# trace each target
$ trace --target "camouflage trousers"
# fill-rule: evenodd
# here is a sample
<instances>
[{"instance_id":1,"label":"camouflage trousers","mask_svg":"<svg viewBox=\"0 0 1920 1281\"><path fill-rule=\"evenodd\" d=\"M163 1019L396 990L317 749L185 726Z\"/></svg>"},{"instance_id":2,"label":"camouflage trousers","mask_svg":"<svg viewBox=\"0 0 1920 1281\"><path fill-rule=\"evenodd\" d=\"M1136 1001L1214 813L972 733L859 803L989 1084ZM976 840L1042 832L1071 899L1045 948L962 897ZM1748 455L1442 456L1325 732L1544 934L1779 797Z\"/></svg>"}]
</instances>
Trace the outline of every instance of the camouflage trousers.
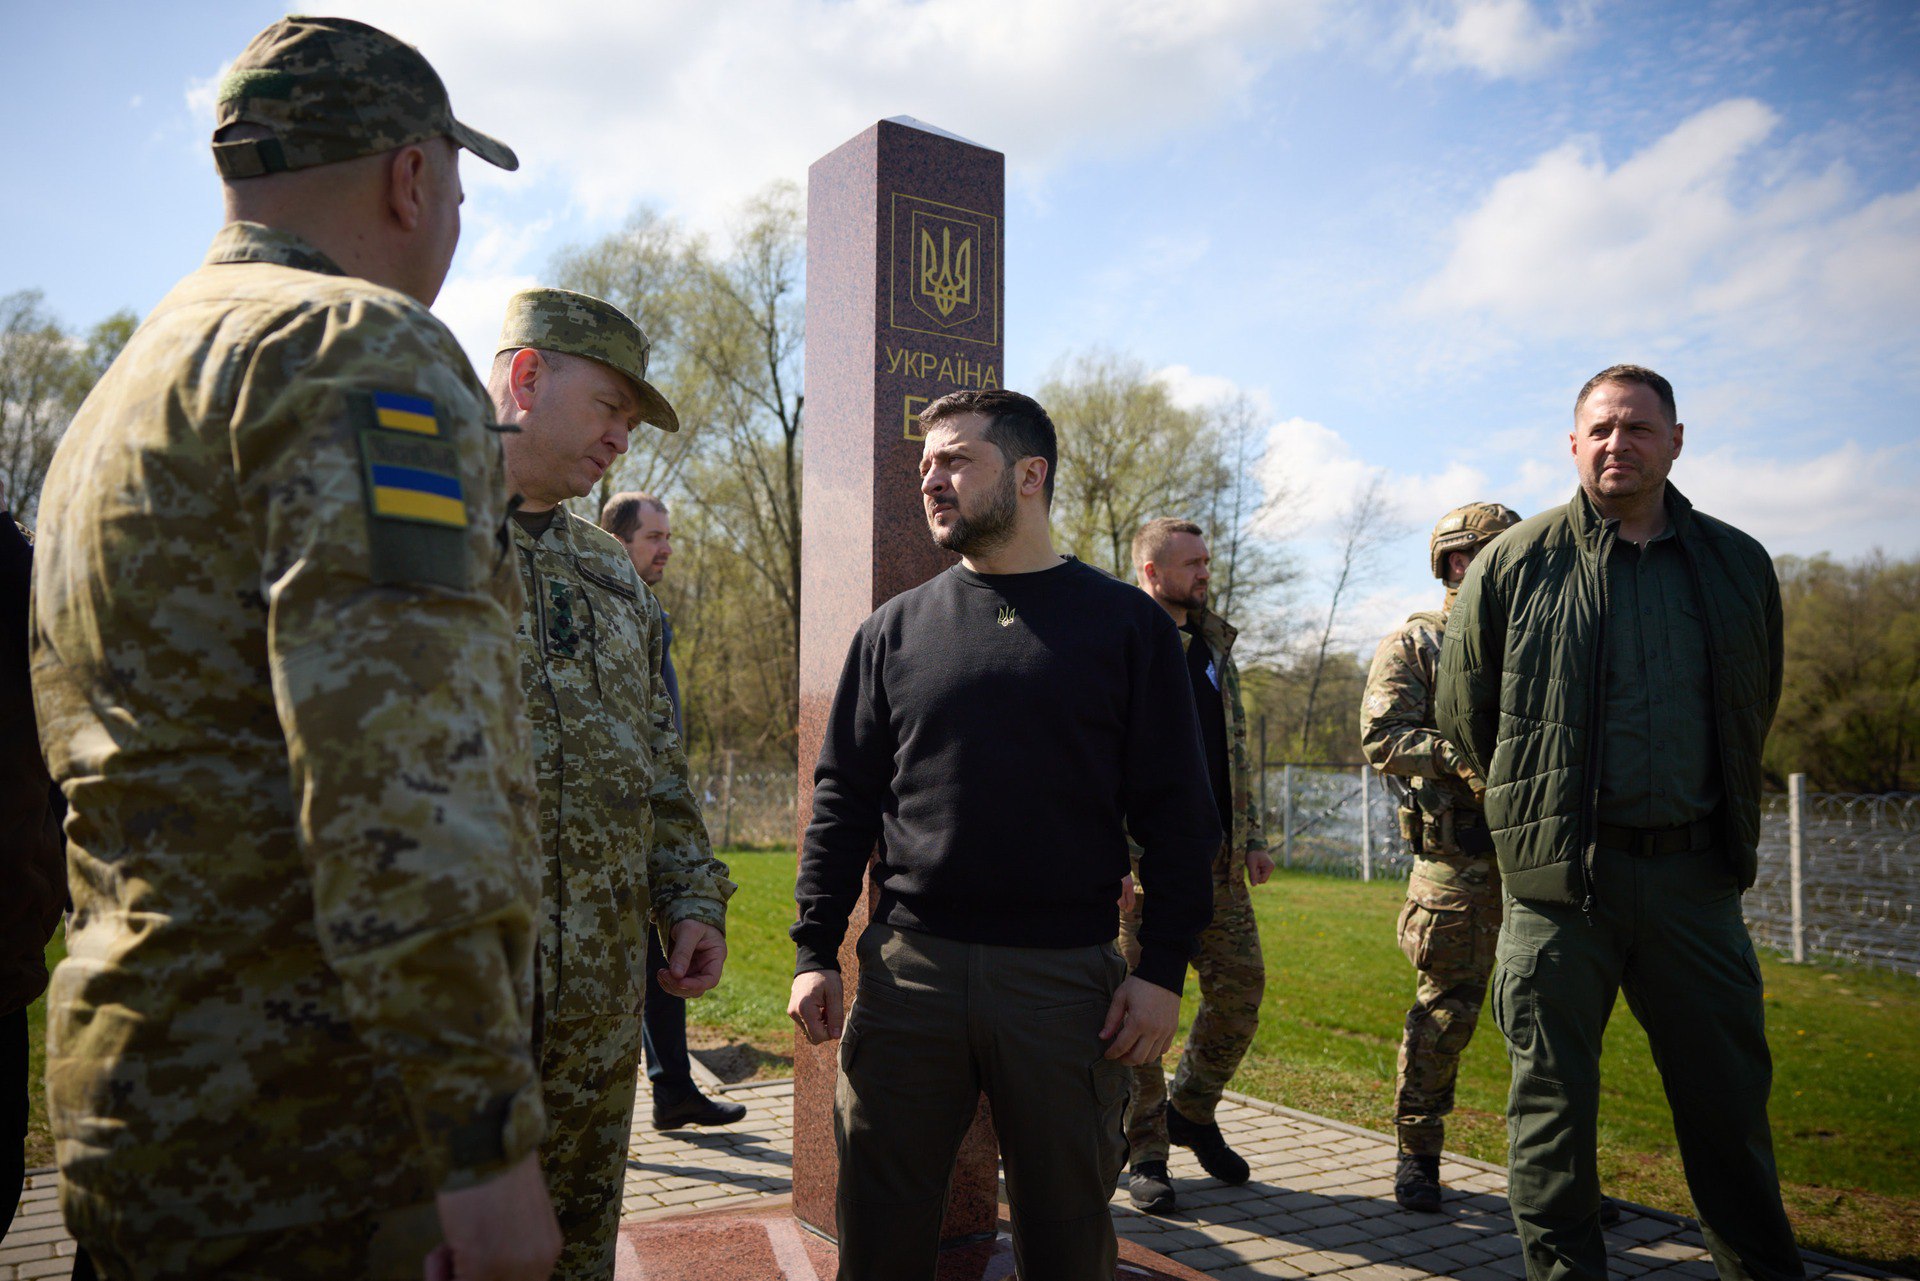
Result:
<instances>
[{"instance_id":1,"label":"camouflage trousers","mask_svg":"<svg viewBox=\"0 0 1920 1281\"><path fill-rule=\"evenodd\" d=\"M1264 961L1243 866L1232 858L1230 874L1215 863L1213 919L1200 935L1192 965L1199 982L1200 999L1170 1091L1161 1063L1157 1060L1135 1067L1133 1097L1126 1120L1131 1163L1167 1159L1169 1148L1166 1109L1170 1104L1191 1122L1211 1124L1221 1096L1253 1041L1264 990ZM1130 968L1140 960L1138 901L1134 910L1121 913L1118 945Z\"/></svg>"},{"instance_id":2,"label":"camouflage trousers","mask_svg":"<svg viewBox=\"0 0 1920 1281\"><path fill-rule=\"evenodd\" d=\"M1459 857L1452 859L1420 859L1416 864L1398 926L1399 946L1419 974L1415 1000L1406 1017L1395 1080L1395 1121L1400 1152L1437 1156L1443 1149L1445 1116L1452 1110L1460 1057L1475 1031L1485 999L1501 923L1500 884L1490 858Z\"/></svg>"},{"instance_id":3,"label":"camouflage trousers","mask_svg":"<svg viewBox=\"0 0 1920 1281\"><path fill-rule=\"evenodd\" d=\"M549 1123L548 1137L541 1150L542 1164L564 1243L562 1255L553 1272L553 1281L609 1281L614 1272L615 1251L641 1048L641 1023L638 1015L602 1014L548 1020L544 1025L541 1052L542 1087Z\"/></svg>"}]
</instances>

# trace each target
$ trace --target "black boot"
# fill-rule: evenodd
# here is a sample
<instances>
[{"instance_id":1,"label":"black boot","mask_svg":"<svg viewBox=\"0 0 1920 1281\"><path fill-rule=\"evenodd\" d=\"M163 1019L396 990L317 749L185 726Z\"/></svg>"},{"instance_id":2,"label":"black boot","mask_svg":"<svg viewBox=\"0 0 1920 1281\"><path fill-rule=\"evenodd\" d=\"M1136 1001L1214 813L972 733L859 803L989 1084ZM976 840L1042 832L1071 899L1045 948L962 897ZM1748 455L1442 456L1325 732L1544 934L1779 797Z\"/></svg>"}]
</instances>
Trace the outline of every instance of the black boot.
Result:
<instances>
[{"instance_id":1,"label":"black boot","mask_svg":"<svg viewBox=\"0 0 1920 1281\"><path fill-rule=\"evenodd\" d=\"M1163 1159L1138 1162L1131 1168L1128 1186L1130 1198L1138 1209L1148 1214L1163 1214L1173 1210L1177 1202L1176 1194L1171 1184L1167 1164Z\"/></svg>"},{"instance_id":2,"label":"black boot","mask_svg":"<svg viewBox=\"0 0 1920 1281\"><path fill-rule=\"evenodd\" d=\"M1249 1164L1234 1152L1226 1143L1217 1123L1202 1124L1190 1121L1173 1106L1167 1108L1168 1137L1172 1143L1192 1149L1206 1172L1225 1184L1234 1185L1244 1184L1250 1176Z\"/></svg>"},{"instance_id":3,"label":"black boot","mask_svg":"<svg viewBox=\"0 0 1920 1281\"><path fill-rule=\"evenodd\" d=\"M652 1107L652 1127L658 1131L669 1131L688 1126L724 1126L740 1121L746 1114L745 1105L708 1098L693 1085L671 1094L655 1091Z\"/></svg>"},{"instance_id":4,"label":"black boot","mask_svg":"<svg viewBox=\"0 0 1920 1281\"><path fill-rule=\"evenodd\" d=\"M1404 1152L1399 1155L1394 1188L1395 1199L1402 1208L1412 1211L1430 1213L1441 1210L1441 1187L1439 1181L1439 1157L1435 1155L1420 1155Z\"/></svg>"},{"instance_id":5,"label":"black boot","mask_svg":"<svg viewBox=\"0 0 1920 1281\"><path fill-rule=\"evenodd\" d=\"M1610 1197L1602 1196L1599 1213L1599 1220L1604 1229L1616 1226L1620 1223L1622 1214L1619 1204Z\"/></svg>"}]
</instances>

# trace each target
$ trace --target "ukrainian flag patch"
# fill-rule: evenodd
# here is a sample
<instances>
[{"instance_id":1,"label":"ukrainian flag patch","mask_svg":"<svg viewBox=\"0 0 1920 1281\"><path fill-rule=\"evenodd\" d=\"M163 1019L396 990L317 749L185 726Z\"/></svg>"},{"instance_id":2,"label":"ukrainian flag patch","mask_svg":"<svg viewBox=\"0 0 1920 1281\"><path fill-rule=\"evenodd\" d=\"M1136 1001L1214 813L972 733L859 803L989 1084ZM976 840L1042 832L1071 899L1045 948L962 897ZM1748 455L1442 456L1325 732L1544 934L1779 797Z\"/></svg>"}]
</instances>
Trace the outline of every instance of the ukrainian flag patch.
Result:
<instances>
[{"instance_id":1,"label":"ukrainian flag patch","mask_svg":"<svg viewBox=\"0 0 1920 1281\"><path fill-rule=\"evenodd\" d=\"M362 431L361 436L365 490L370 513L375 517L462 530L469 524L456 448L450 442L391 435L384 432Z\"/></svg>"},{"instance_id":2,"label":"ukrainian flag patch","mask_svg":"<svg viewBox=\"0 0 1920 1281\"><path fill-rule=\"evenodd\" d=\"M440 435L434 403L429 399L390 392L374 392L371 397L376 425L383 428L428 436Z\"/></svg>"}]
</instances>

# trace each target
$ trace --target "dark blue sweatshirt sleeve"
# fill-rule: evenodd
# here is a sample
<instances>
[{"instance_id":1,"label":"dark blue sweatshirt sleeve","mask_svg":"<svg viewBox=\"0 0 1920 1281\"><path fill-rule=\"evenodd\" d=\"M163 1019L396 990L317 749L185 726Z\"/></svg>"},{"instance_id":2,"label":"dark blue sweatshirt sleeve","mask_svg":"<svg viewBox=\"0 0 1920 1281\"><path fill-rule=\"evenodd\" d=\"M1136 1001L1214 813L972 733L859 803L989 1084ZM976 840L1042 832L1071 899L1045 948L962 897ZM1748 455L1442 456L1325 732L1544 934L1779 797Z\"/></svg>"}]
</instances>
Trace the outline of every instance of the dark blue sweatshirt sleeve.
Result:
<instances>
[{"instance_id":1,"label":"dark blue sweatshirt sleeve","mask_svg":"<svg viewBox=\"0 0 1920 1281\"><path fill-rule=\"evenodd\" d=\"M1179 993L1197 937L1212 916L1211 866L1223 839L1183 652L1174 623L1155 605L1134 664L1126 750L1126 809L1128 830L1142 848L1140 867L1144 896L1140 931L1141 959L1133 972L1144 980Z\"/></svg>"},{"instance_id":2,"label":"dark blue sweatshirt sleeve","mask_svg":"<svg viewBox=\"0 0 1920 1281\"><path fill-rule=\"evenodd\" d=\"M804 836L796 883L798 919L789 931L797 947L796 973L839 969L838 950L863 884L868 861L880 837L884 804L891 788L894 752L870 632L864 627L851 644L829 715L815 772L812 814Z\"/></svg>"}]
</instances>

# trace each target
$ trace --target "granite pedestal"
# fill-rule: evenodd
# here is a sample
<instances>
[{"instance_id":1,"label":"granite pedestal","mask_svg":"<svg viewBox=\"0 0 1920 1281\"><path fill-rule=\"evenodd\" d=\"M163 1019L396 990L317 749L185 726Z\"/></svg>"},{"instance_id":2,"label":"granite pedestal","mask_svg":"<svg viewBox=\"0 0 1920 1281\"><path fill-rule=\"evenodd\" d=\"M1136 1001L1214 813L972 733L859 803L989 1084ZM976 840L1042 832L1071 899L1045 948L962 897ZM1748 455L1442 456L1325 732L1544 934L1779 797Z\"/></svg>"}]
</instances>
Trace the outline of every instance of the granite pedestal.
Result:
<instances>
[{"instance_id":1,"label":"granite pedestal","mask_svg":"<svg viewBox=\"0 0 1920 1281\"><path fill-rule=\"evenodd\" d=\"M1001 232L1004 197L1004 156L905 118L879 122L815 163L809 171L805 383L808 422L804 465L798 757L800 822L811 812L812 774L837 680L853 635L872 609L954 564L930 539L918 489L918 409L948 391L998 386L1003 365ZM834 1192L838 1172L832 1125L838 1042L814 1046L795 1033L794 1214L828 1238L836 1235ZM984 1105L956 1160L943 1240L991 1235L996 1221L996 1145ZM854 992L859 972L852 945L869 918L871 881L840 952L845 991Z\"/></svg>"},{"instance_id":2,"label":"granite pedestal","mask_svg":"<svg viewBox=\"0 0 1920 1281\"><path fill-rule=\"evenodd\" d=\"M614 1281L662 1281L666 1278L693 1278L710 1281L827 1281L835 1275L838 1257L832 1243L801 1225L783 1199L766 1199L750 1210L720 1210L624 1223ZM948 1245L940 1253L936 1281L1013 1281L1016 1277L1008 1225L1003 1214L992 1239ZM1137 1243L1121 1239L1116 1281L1207 1281L1204 1274L1172 1262Z\"/></svg>"}]
</instances>

